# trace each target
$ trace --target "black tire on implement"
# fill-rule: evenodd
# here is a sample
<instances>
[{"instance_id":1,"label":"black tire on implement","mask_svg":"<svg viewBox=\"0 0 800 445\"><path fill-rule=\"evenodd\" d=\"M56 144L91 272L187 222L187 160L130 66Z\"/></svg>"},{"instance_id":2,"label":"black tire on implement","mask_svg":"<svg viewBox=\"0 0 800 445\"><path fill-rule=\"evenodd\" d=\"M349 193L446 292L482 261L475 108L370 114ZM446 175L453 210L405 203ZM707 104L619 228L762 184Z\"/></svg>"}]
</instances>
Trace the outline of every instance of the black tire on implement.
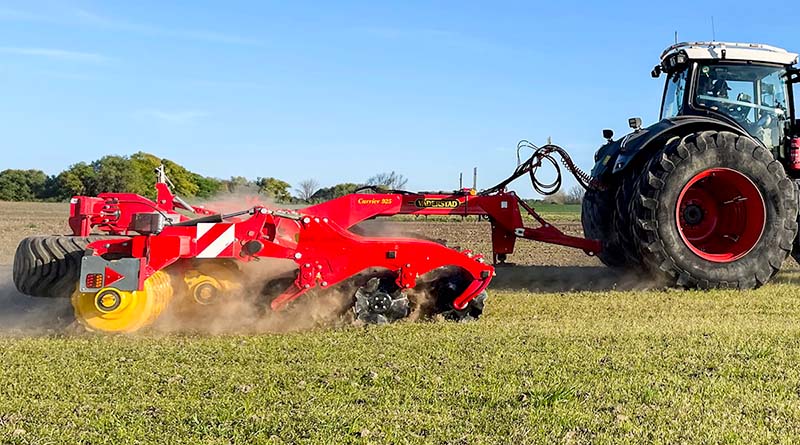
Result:
<instances>
[{"instance_id":1,"label":"black tire on implement","mask_svg":"<svg viewBox=\"0 0 800 445\"><path fill-rule=\"evenodd\" d=\"M469 302L466 308L459 310L452 308L443 312L442 315L446 320L460 322L474 321L480 318L484 311L486 301L488 297L488 293L484 290L471 300Z\"/></svg>"},{"instance_id":2,"label":"black tire on implement","mask_svg":"<svg viewBox=\"0 0 800 445\"><path fill-rule=\"evenodd\" d=\"M637 196L633 205L636 221L634 234L644 261L650 271L670 285L693 288L719 288L726 287L748 289L763 285L778 271L791 250L798 226L797 186L786 175L782 165L764 148L751 139L731 132L705 131L674 140L657 153L649 162L637 185ZM686 242L678 225L686 229L689 218L680 206L688 200L689 184L709 172L715 172L703 187L717 207L699 214L704 218L712 211L718 211L717 225L722 221L729 222L724 211L731 202L741 203L746 210L753 200L758 212L747 210L739 213L732 227L738 226L744 235L737 237L724 234L715 224L713 231L718 238L731 240L730 245L717 241L716 247L731 258L727 260L711 260L717 251L697 249L702 246L688 237ZM733 187L740 197L732 199L716 197L710 192L730 190L712 183L719 180L726 187L725 177L745 178L744 190L757 191L758 198L747 198L747 193ZM749 237L752 241L744 243L745 236L754 225L758 236Z\"/></svg>"},{"instance_id":3,"label":"black tire on implement","mask_svg":"<svg viewBox=\"0 0 800 445\"><path fill-rule=\"evenodd\" d=\"M618 235L614 228L613 216L615 212L615 189L601 190L586 190L582 203L581 220L584 232L586 238L601 241L602 249L597 257L607 266L616 268L625 267L627 263L624 250L620 244Z\"/></svg>"},{"instance_id":4,"label":"black tire on implement","mask_svg":"<svg viewBox=\"0 0 800 445\"><path fill-rule=\"evenodd\" d=\"M18 246L15 254L13 268L13 281L18 291L29 296L52 298L69 298L74 291L79 277L81 260L88 244L95 241L105 239L112 239L117 237L101 236L80 237L74 236L32 236L22 240Z\"/></svg>"},{"instance_id":5,"label":"black tire on implement","mask_svg":"<svg viewBox=\"0 0 800 445\"><path fill-rule=\"evenodd\" d=\"M464 292L473 280L466 272L458 268L450 268L443 271L441 277L431 283L429 291L435 298L434 313L430 315L440 314L447 320L461 322L471 321L479 319L483 314L488 296L488 292L485 290L481 292L468 302L467 306L463 310L454 309L453 304L454 300Z\"/></svg>"}]
</instances>

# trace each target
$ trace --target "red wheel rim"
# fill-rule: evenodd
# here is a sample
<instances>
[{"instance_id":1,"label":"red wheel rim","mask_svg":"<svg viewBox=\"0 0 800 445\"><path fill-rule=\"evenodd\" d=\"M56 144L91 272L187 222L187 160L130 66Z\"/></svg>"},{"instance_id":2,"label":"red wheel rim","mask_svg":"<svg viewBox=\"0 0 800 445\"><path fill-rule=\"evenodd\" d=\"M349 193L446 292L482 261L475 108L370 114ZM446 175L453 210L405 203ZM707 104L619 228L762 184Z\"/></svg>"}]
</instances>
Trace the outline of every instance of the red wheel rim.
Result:
<instances>
[{"instance_id":1,"label":"red wheel rim","mask_svg":"<svg viewBox=\"0 0 800 445\"><path fill-rule=\"evenodd\" d=\"M765 228L766 216L766 208L762 195L754 183L745 175L735 170L724 168L713 168L701 172L694 176L682 189L676 205L676 217L679 233L686 246L696 255L711 262L726 263L734 261L744 256L753 249L760 239Z\"/></svg>"}]
</instances>

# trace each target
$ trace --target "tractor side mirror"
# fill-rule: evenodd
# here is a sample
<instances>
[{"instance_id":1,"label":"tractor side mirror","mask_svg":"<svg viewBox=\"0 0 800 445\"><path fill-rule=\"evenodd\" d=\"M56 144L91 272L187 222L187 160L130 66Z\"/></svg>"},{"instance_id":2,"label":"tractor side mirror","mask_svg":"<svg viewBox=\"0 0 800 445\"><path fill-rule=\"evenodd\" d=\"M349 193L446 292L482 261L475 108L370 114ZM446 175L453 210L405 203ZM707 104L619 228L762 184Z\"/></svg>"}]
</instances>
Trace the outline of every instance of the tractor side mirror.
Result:
<instances>
[{"instance_id":1,"label":"tractor side mirror","mask_svg":"<svg viewBox=\"0 0 800 445\"><path fill-rule=\"evenodd\" d=\"M656 65L651 72L651 77L656 78L658 78L662 72L662 68L660 65Z\"/></svg>"},{"instance_id":2,"label":"tractor side mirror","mask_svg":"<svg viewBox=\"0 0 800 445\"><path fill-rule=\"evenodd\" d=\"M604 139L605 138L609 143L613 141L612 140L614 134L613 130L609 129L605 129L601 131Z\"/></svg>"}]
</instances>

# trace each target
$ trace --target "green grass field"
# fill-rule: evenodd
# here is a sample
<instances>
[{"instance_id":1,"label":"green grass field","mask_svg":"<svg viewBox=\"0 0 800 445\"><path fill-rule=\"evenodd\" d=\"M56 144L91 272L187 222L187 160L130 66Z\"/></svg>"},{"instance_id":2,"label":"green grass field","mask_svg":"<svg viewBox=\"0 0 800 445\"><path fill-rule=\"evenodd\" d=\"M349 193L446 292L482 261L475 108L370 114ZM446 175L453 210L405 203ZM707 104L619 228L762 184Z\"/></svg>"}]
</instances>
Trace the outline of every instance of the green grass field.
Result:
<instances>
[{"instance_id":1,"label":"green grass field","mask_svg":"<svg viewBox=\"0 0 800 445\"><path fill-rule=\"evenodd\" d=\"M577 443L798 443L800 439L800 290L786 273L777 283L753 292L610 291L538 294L510 289L494 291L484 319L462 325L448 322L408 323L366 328L324 329L301 333L211 337L185 335L0 337L0 443L21 444L77 443L108 444L137 443L435 443L440 444Z\"/></svg>"},{"instance_id":2,"label":"green grass field","mask_svg":"<svg viewBox=\"0 0 800 445\"><path fill-rule=\"evenodd\" d=\"M558 220L580 220L581 204L562 204L538 203L533 206L538 213L546 219L555 221Z\"/></svg>"}]
</instances>

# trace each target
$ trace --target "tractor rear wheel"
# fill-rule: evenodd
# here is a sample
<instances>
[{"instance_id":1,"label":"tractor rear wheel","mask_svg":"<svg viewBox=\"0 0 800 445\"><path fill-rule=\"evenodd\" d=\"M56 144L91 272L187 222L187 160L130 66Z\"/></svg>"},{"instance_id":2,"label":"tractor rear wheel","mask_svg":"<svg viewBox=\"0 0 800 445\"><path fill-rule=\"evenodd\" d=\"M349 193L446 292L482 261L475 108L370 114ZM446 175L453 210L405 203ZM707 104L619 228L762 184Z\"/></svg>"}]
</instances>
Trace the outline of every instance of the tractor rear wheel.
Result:
<instances>
[{"instance_id":1,"label":"tractor rear wheel","mask_svg":"<svg viewBox=\"0 0 800 445\"><path fill-rule=\"evenodd\" d=\"M81 260L88 244L98 240L119 238L108 236L91 236L87 237L67 236L32 236L23 239L19 244L15 254L13 268L13 280L16 287L20 292L29 296L55 298L69 298L74 291L79 278Z\"/></svg>"},{"instance_id":2,"label":"tractor rear wheel","mask_svg":"<svg viewBox=\"0 0 800 445\"><path fill-rule=\"evenodd\" d=\"M762 286L778 271L791 250L797 229L797 186L786 175L782 166L768 151L750 138L729 132L706 131L673 140L650 160L636 185L636 194L633 204L635 222L634 235L644 262L650 271L670 285L694 288L713 288L728 287L746 289Z\"/></svg>"},{"instance_id":3,"label":"tractor rear wheel","mask_svg":"<svg viewBox=\"0 0 800 445\"><path fill-rule=\"evenodd\" d=\"M597 257L608 267L624 267L627 263L624 250L620 243L618 235L614 228L614 213L619 210L615 208L615 195L616 189L602 190L591 189L586 191L582 203L581 220L584 232L586 238L598 240L602 243L602 249Z\"/></svg>"},{"instance_id":4,"label":"tractor rear wheel","mask_svg":"<svg viewBox=\"0 0 800 445\"><path fill-rule=\"evenodd\" d=\"M615 209L613 217L613 229L625 259L625 266L630 269L641 269L642 260L639 251L639 247L636 243L634 237L632 204L637 182L641 174L641 169L637 168L630 168L624 174L615 194Z\"/></svg>"},{"instance_id":5,"label":"tractor rear wheel","mask_svg":"<svg viewBox=\"0 0 800 445\"><path fill-rule=\"evenodd\" d=\"M799 264L800 264L800 230L798 230L798 232L794 240L792 249L791 254L794 260ZM800 227L800 215L798 215L798 223Z\"/></svg>"}]
</instances>

